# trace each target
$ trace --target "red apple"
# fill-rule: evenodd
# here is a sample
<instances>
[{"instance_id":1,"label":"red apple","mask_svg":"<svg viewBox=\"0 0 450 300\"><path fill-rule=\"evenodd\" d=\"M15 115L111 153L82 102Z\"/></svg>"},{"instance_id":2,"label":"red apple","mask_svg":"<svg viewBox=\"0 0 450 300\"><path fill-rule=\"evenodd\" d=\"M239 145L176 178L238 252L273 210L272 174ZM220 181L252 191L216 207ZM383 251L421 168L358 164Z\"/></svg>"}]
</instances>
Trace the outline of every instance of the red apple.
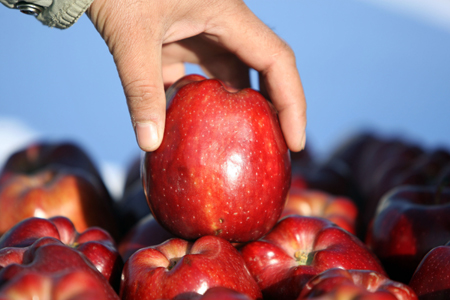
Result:
<instances>
[{"instance_id":1,"label":"red apple","mask_svg":"<svg viewBox=\"0 0 450 300\"><path fill-rule=\"evenodd\" d=\"M297 300L314 299L318 300L331 299L343 299L392 300L418 300L417 296L414 292L408 285L393 281L384 275L374 271L364 270L346 270L337 268L333 268L325 271L317 275L308 281Z\"/></svg>"},{"instance_id":2,"label":"red apple","mask_svg":"<svg viewBox=\"0 0 450 300\"><path fill-rule=\"evenodd\" d=\"M373 132L367 131L351 135L338 144L329 156L315 168L308 171L308 187L312 189L316 189L325 191L334 195L343 195L348 197L355 201L359 210L363 207L365 200L362 196L360 184L360 170L361 166L365 165L365 157L367 152L380 142L380 137ZM367 172L362 172L364 177L367 177Z\"/></svg>"},{"instance_id":3,"label":"red apple","mask_svg":"<svg viewBox=\"0 0 450 300\"><path fill-rule=\"evenodd\" d=\"M35 297L36 295L43 294L43 299L69 299L70 296L95 294L102 297L98 299L118 299L117 295L106 279L82 253L63 244L54 238L44 237L34 242L24 253L22 260L5 266L0 269L0 295L8 299L15 293L21 293L25 296L31 294ZM3 251L14 248L4 248L0 251Z\"/></svg>"},{"instance_id":4,"label":"red apple","mask_svg":"<svg viewBox=\"0 0 450 300\"><path fill-rule=\"evenodd\" d=\"M14 153L8 158L3 167L0 177L0 185L16 174L29 174L41 170L43 167L51 165L56 166L64 166L70 168L81 169L91 174L101 181L101 176L96 166L86 151L77 144L73 142L63 141L57 142L38 141L29 144L24 148L19 150ZM108 192L104 186L105 192Z\"/></svg>"},{"instance_id":5,"label":"red apple","mask_svg":"<svg viewBox=\"0 0 450 300\"><path fill-rule=\"evenodd\" d=\"M206 291L203 295L196 293L181 294L172 299L174 300L253 300L248 295L238 292L228 288L222 287L212 287Z\"/></svg>"},{"instance_id":6,"label":"red apple","mask_svg":"<svg viewBox=\"0 0 450 300\"><path fill-rule=\"evenodd\" d=\"M142 175L147 199L155 219L170 232L177 236L191 240L207 235L215 235L233 242L245 242L257 239L269 231L277 221L284 206L289 187L291 175L291 167L288 149L280 128L276 112L271 104L258 91L247 89L231 93L219 80L207 79L198 75L190 75L181 79L166 93L169 100L164 137L161 145L156 151L146 153L143 160Z\"/></svg>"},{"instance_id":7,"label":"red apple","mask_svg":"<svg viewBox=\"0 0 450 300\"><path fill-rule=\"evenodd\" d=\"M72 221L79 232L83 231L90 227L95 226L101 227L108 231L113 237L118 238L118 233L112 200L102 180L82 150L73 145L61 144L33 144L12 155L6 163L0 177L0 210L2 214L0 221L0 236L21 220L32 217L48 218L54 216L66 216Z\"/></svg>"},{"instance_id":8,"label":"red apple","mask_svg":"<svg viewBox=\"0 0 450 300\"><path fill-rule=\"evenodd\" d=\"M374 157L367 156L366 159L368 160L372 159L372 163L368 163L366 170L362 170L361 174L366 173L365 180L361 176L360 190L363 196L364 200L360 213L361 222L360 227L366 232L369 224L372 220L381 197L390 189L395 185L396 177L401 173L408 169L424 152L420 147L406 142L398 138L382 142L379 147L374 149L373 153Z\"/></svg>"},{"instance_id":9,"label":"red apple","mask_svg":"<svg viewBox=\"0 0 450 300\"><path fill-rule=\"evenodd\" d=\"M416 293L420 300L443 300L450 299L450 241L444 246L438 246L429 251L421 261L419 265L415 271L409 284Z\"/></svg>"},{"instance_id":10,"label":"red apple","mask_svg":"<svg viewBox=\"0 0 450 300\"><path fill-rule=\"evenodd\" d=\"M446 188L440 189L435 187L417 186L399 186L386 194L381 201L377 209L376 215L368 233L367 244L381 260L391 278L405 283L409 282L414 271L426 253L435 247L446 243L450 236L450 189Z\"/></svg>"},{"instance_id":11,"label":"red apple","mask_svg":"<svg viewBox=\"0 0 450 300\"><path fill-rule=\"evenodd\" d=\"M46 275L36 272L30 272L21 274L16 276L0 288L0 300L38 299L65 300L118 300L119 298L111 288L106 288L103 282L89 272L80 270L68 272L64 271L50 275Z\"/></svg>"},{"instance_id":12,"label":"red apple","mask_svg":"<svg viewBox=\"0 0 450 300\"><path fill-rule=\"evenodd\" d=\"M358 214L358 210L355 203L349 198L342 196L334 196L326 192L317 190L305 189L291 188L289 192L288 199L285 207L282 213L281 217L283 217L294 214L305 216L323 217L331 221L351 233L355 235L355 225Z\"/></svg>"},{"instance_id":13,"label":"red apple","mask_svg":"<svg viewBox=\"0 0 450 300\"><path fill-rule=\"evenodd\" d=\"M450 162L450 152L445 149L438 148L425 153L415 161L413 165L405 172L399 175L396 182L396 185L435 185L440 183L439 181L440 177L443 173Z\"/></svg>"},{"instance_id":14,"label":"red apple","mask_svg":"<svg viewBox=\"0 0 450 300\"><path fill-rule=\"evenodd\" d=\"M155 220L151 214L149 215L137 223L125 236L119 244L118 249L124 261L128 260L131 255L138 250L146 247L153 246L160 244L171 238L174 238L175 236L166 230Z\"/></svg>"},{"instance_id":15,"label":"red apple","mask_svg":"<svg viewBox=\"0 0 450 300\"><path fill-rule=\"evenodd\" d=\"M186 294L204 294L208 289L219 286L228 288L247 295L252 299L262 299L261 291L249 272L241 256L231 243L219 237L211 236L204 236L192 243L178 238L171 239L157 246L144 248L134 253L125 264L123 272L120 296L122 300L139 299L143 300L160 299L169 299Z\"/></svg>"},{"instance_id":16,"label":"red apple","mask_svg":"<svg viewBox=\"0 0 450 300\"><path fill-rule=\"evenodd\" d=\"M342 161L337 160L331 160L323 164L321 164L309 170L306 174L307 187L311 189L319 190L335 195L342 195L350 197L354 195L354 185L351 174L350 170L346 164Z\"/></svg>"},{"instance_id":17,"label":"red apple","mask_svg":"<svg viewBox=\"0 0 450 300\"><path fill-rule=\"evenodd\" d=\"M57 239L66 245L83 253L86 257L109 282L118 291L120 283L120 277L123 265L123 261L119 253L111 236L104 229L92 227L81 233L77 232L72 222L68 219L64 217L54 217L49 219L31 218L22 221L17 224L0 238L0 266L10 265L13 254L17 262L22 261L26 249L30 247L38 240L45 237Z\"/></svg>"},{"instance_id":18,"label":"red apple","mask_svg":"<svg viewBox=\"0 0 450 300\"><path fill-rule=\"evenodd\" d=\"M250 272L257 282L263 293L264 299L279 299L288 300L297 298L307 281L312 277L330 268L357 269L372 270L385 274L383 269L378 260L364 244L354 236L328 220L319 217L289 216L280 221L265 237L257 241L250 242L241 248L242 255Z\"/></svg>"}]
</instances>

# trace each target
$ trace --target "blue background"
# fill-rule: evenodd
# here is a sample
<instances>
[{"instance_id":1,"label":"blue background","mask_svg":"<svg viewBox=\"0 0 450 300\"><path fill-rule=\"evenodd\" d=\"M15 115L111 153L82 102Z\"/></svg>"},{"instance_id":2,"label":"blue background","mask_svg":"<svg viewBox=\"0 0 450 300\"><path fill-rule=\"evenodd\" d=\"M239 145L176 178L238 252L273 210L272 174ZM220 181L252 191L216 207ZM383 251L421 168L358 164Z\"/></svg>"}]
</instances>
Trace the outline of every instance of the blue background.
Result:
<instances>
[{"instance_id":1,"label":"blue background","mask_svg":"<svg viewBox=\"0 0 450 300\"><path fill-rule=\"evenodd\" d=\"M308 103L307 143L318 158L323 157L350 134L369 127L383 134L397 135L426 147L450 146L449 126L450 70L450 25L441 22L431 13L400 6L394 9L366 1L343 0L339 1L281 1L247 0L247 4L257 15L292 47L295 52ZM83 16L74 26L67 30L50 29L42 25L32 17L21 14L15 10L0 7L0 141L0 163L12 151L35 137L75 140L85 148L101 168L114 193L120 193L124 170L133 158L140 153L135 140L123 92L113 60L104 42L87 17ZM188 65L188 74L201 72L196 66ZM442 9L441 14L448 12Z\"/></svg>"}]
</instances>

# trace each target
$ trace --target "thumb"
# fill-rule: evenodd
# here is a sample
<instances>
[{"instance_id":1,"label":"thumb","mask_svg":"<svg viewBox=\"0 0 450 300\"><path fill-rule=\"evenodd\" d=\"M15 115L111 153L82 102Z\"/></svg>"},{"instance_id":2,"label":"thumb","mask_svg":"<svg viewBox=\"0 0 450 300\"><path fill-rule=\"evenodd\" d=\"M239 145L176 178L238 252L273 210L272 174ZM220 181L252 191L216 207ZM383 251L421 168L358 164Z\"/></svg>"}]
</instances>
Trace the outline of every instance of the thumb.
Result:
<instances>
[{"instance_id":1,"label":"thumb","mask_svg":"<svg viewBox=\"0 0 450 300\"><path fill-rule=\"evenodd\" d=\"M164 131L166 103L162 73L161 68L161 48L155 47L142 46L142 48L133 47L127 51L119 54L115 54L114 57L124 90L131 119L139 147L145 151L153 151L157 149L161 143Z\"/></svg>"},{"instance_id":2,"label":"thumb","mask_svg":"<svg viewBox=\"0 0 450 300\"><path fill-rule=\"evenodd\" d=\"M88 13L95 26L107 44L113 56L123 87L133 127L139 147L145 151L155 151L161 143L164 131L166 103L162 73L161 53L162 49L160 32L156 30L151 31L144 20L150 19L144 14L140 14L135 11L144 12L148 10L136 6L124 5L121 0L113 1L102 1L96 0L91 6ZM119 10L120 14L112 13Z\"/></svg>"}]
</instances>

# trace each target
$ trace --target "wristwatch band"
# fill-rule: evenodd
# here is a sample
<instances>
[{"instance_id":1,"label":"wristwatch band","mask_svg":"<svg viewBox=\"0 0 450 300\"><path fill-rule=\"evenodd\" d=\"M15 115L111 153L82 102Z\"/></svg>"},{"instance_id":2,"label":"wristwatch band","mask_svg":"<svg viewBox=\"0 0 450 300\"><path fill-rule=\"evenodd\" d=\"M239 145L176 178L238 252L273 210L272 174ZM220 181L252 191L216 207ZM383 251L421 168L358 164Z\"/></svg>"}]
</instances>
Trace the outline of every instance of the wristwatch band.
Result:
<instances>
[{"instance_id":1,"label":"wristwatch band","mask_svg":"<svg viewBox=\"0 0 450 300\"><path fill-rule=\"evenodd\" d=\"M45 25L62 29L70 28L83 14L89 7L94 0L27 0L26 2L14 0L0 0L0 2L8 7L17 9L24 13L36 16L37 19Z\"/></svg>"},{"instance_id":2,"label":"wristwatch band","mask_svg":"<svg viewBox=\"0 0 450 300\"><path fill-rule=\"evenodd\" d=\"M45 25L62 29L65 29L73 25L84 13L89 7L94 0L54 0L52 4L48 9L44 9L43 12L38 15L37 18L39 20Z\"/></svg>"}]
</instances>

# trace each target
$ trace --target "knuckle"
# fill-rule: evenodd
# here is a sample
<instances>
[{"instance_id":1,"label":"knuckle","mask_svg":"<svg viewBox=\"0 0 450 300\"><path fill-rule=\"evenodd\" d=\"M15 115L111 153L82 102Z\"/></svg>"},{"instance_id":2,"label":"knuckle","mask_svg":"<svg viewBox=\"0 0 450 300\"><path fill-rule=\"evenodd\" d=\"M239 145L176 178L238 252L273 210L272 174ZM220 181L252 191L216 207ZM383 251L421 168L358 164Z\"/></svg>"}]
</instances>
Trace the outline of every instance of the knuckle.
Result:
<instances>
[{"instance_id":1,"label":"knuckle","mask_svg":"<svg viewBox=\"0 0 450 300\"><path fill-rule=\"evenodd\" d=\"M158 91L157 87L141 80L137 80L139 81L134 81L129 83L124 86L124 90L127 101L128 106L134 108L145 107L152 103L156 96Z\"/></svg>"},{"instance_id":2,"label":"knuckle","mask_svg":"<svg viewBox=\"0 0 450 300\"><path fill-rule=\"evenodd\" d=\"M133 122L145 120L151 115L155 115L157 111L159 90L159 87L151 84L147 81L138 80L129 83L124 86L124 92L126 97L127 105L131 115ZM161 86L161 90L163 89Z\"/></svg>"}]
</instances>

